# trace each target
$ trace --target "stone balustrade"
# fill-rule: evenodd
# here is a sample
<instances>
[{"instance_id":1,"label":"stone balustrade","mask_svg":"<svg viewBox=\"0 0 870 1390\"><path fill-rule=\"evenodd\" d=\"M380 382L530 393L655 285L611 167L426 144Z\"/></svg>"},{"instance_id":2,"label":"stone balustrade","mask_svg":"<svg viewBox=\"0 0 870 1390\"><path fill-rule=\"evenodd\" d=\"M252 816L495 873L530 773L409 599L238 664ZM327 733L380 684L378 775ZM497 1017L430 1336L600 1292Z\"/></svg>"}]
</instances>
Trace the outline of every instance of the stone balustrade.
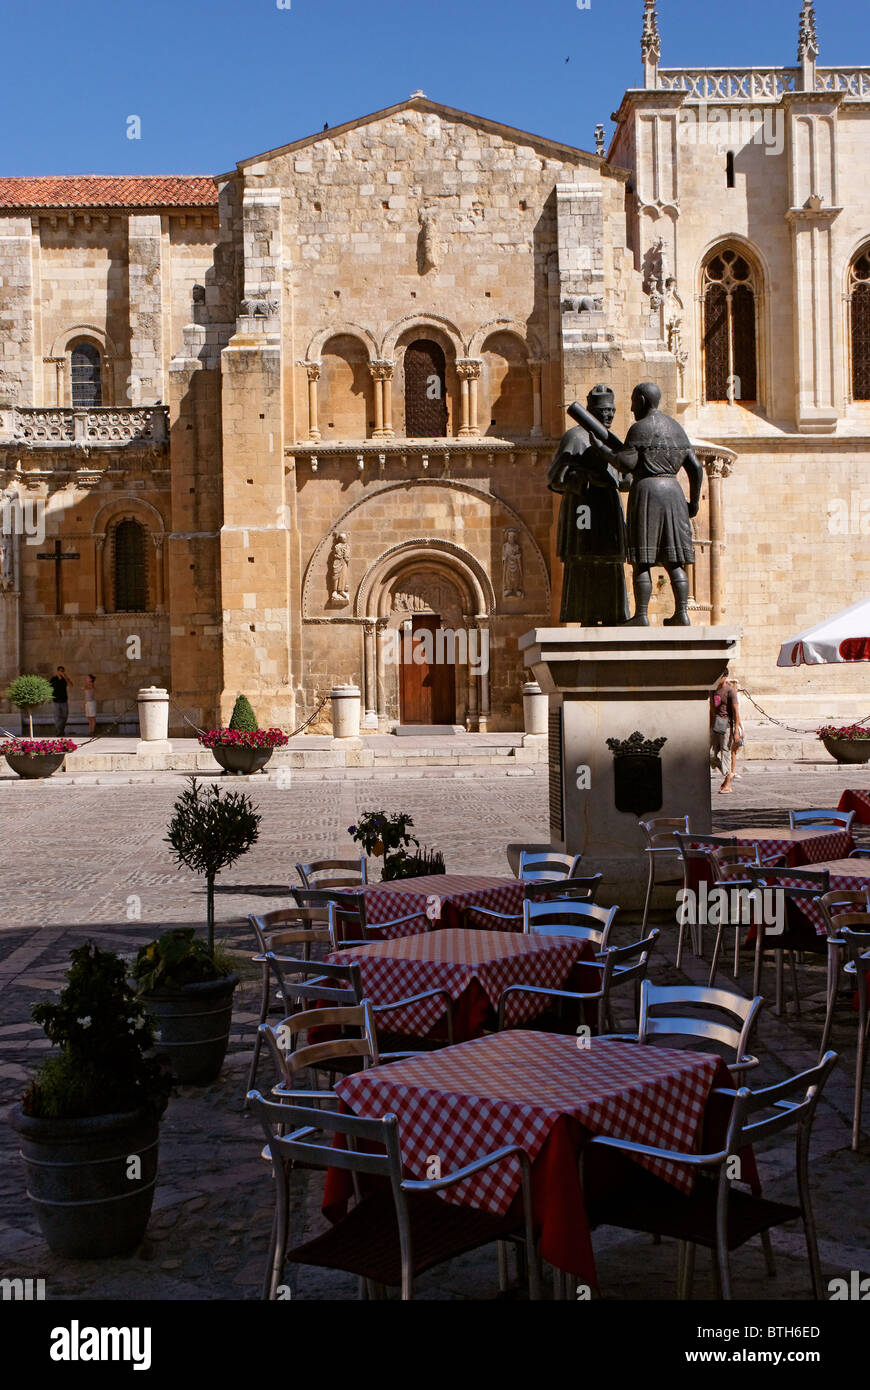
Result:
<instances>
[{"instance_id":1,"label":"stone balustrade","mask_svg":"<svg viewBox=\"0 0 870 1390\"><path fill-rule=\"evenodd\" d=\"M706 102L778 102L784 94L801 90L802 69L798 67L777 68L717 69L659 68L657 72L658 89L685 94L688 100ZM815 71L815 92L843 93L847 99L866 100L870 95L870 67L849 69L817 67Z\"/></svg>"},{"instance_id":2,"label":"stone balustrade","mask_svg":"<svg viewBox=\"0 0 870 1390\"><path fill-rule=\"evenodd\" d=\"M166 446L168 442L168 408L160 405L139 407L96 407L88 409L49 407L13 407L0 411L0 442L14 443L29 448L105 447L114 449L128 445Z\"/></svg>"}]
</instances>

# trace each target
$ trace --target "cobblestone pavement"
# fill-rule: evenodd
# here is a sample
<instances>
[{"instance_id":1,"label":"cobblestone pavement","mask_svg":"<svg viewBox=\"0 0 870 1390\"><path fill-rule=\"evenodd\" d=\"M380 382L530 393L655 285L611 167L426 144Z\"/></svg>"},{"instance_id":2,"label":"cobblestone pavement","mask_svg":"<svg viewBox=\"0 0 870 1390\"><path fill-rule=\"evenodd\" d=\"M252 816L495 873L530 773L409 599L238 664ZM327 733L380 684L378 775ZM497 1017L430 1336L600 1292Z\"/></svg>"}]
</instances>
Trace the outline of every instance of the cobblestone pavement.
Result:
<instances>
[{"instance_id":1,"label":"cobblestone pavement","mask_svg":"<svg viewBox=\"0 0 870 1390\"><path fill-rule=\"evenodd\" d=\"M294 876L294 864L345 846L347 828L364 809L407 810L423 842L442 849L449 870L506 873L506 842L547 839L545 772L518 776L501 772L465 778L337 779L299 773L286 791L263 778L246 786L264 816L259 843L218 881L218 932L237 955L245 978L237 996L229 1055L219 1082L208 1088L180 1088L162 1124L159 1188L146 1241L134 1257L98 1262L68 1262L48 1254L27 1201L13 1133L0 1123L0 1277L43 1277L49 1298L250 1299L258 1296L271 1217L271 1187L254 1126L241 1107L259 990L244 918L248 912L277 906ZM71 785L60 781L4 784L0 797L0 823L6 848L0 878L0 1107L16 1100L30 1069L48 1044L30 1019L29 1006L60 988L71 949L91 936L102 947L129 952L171 925L202 922L205 899L200 881L174 865L162 836L182 779L170 775L160 784ZM818 1113L813 1149L817 1211L825 1279L869 1269L866 1216L866 1140L858 1157L848 1149L856 1018L844 1000L832 1043L843 1055ZM748 823L786 823L789 804L835 805L843 786L864 780L862 771L815 771L804 786L776 766L737 781L733 797L713 797L717 830ZM677 1261L674 1244L602 1229L594 1237L602 1289L607 1298L671 1298ZM807 960L800 968L803 1018L777 1020L768 1009L759 1028L760 1081L777 1079L814 1061L822 1021L823 969ZM754 1243L734 1257L735 1297L802 1300L810 1296L800 1226L773 1234L779 1275L767 1279L760 1250ZM494 1251L468 1256L420 1281L419 1296L438 1299L495 1297ZM355 1298L355 1279L302 1269L287 1277L297 1299ZM297 1179L294 1238L313 1232L319 1221L319 1183L301 1176ZM789 1144L784 1142L763 1155L762 1171L771 1196L789 1193ZM652 975L658 982L676 982L671 930ZM713 1297L708 1260L699 1258L695 1297ZM684 962L687 977L702 982L707 969L690 955ZM625 942L637 935L627 917L616 936ZM748 953L739 978L744 991L752 982Z\"/></svg>"}]
</instances>

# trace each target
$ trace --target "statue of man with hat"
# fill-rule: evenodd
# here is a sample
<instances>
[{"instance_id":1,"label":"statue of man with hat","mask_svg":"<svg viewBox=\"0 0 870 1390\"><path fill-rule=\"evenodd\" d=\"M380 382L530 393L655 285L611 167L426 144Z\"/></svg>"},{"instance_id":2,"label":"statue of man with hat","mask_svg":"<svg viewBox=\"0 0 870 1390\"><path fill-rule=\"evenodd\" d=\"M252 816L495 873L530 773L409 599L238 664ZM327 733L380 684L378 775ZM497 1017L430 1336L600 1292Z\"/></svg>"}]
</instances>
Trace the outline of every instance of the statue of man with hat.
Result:
<instances>
[{"instance_id":1,"label":"statue of man with hat","mask_svg":"<svg viewBox=\"0 0 870 1390\"><path fill-rule=\"evenodd\" d=\"M557 552L564 565L560 618L561 622L594 625L615 626L625 622L629 615L625 578L626 530L619 488L628 489L610 460L625 447L609 430L616 412L613 391L599 384L587 396L587 411L602 428L601 437L606 437L610 458L604 456L593 433L579 426L569 429L562 439L548 474L548 488L562 495L557 534Z\"/></svg>"}]
</instances>

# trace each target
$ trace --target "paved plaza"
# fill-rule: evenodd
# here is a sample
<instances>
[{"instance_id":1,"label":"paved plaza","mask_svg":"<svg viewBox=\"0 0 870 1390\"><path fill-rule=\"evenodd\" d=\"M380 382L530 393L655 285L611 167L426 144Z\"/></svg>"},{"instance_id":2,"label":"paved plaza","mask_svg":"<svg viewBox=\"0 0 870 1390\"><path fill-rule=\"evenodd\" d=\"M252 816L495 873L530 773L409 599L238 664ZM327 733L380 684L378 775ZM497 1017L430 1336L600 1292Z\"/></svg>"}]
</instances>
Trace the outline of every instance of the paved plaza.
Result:
<instances>
[{"instance_id":1,"label":"paved plaza","mask_svg":"<svg viewBox=\"0 0 870 1390\"><path fill-rule=\"evenodd\" d=\"M132 1258L73 1263L48 1254L25 1196L14 1135L0 1125L0 1277L43 1277L49 1298L251 1299L258 1297L271 1219L271 1187L254 1124L242 1109L259 985L245 915L281 905L297 863L346 846L348 828L366 808L410 811L421 841L443 851L449 872L507 874L506 843L547 840L545 769L453 769L448 777L434 767L427 776L356 777L300 772L284 787L262 776L245 785L263 815L259 844L217 883L218 934L238 956L240 974L229 1054L220 1079L212 1087L176 1091L162 1125L159 1187L146 1242ZM0 882L0 1107L14 1102L46 1043L29 1016L30 1004L59 990L71 949L91 937L102 947L128 953L170 926L204 921L202 882L174 864L162 836L183 777L162 773L138 784L121 777L90 786L57 777L46 783L0 782L0 808L6 849ZM870 1271L866 1209L866 1140L860 1157L848 1148L856 1017L844 999L839 1010L832 1043L842 1055L817 1116L813 1148L814 1183L824 1279ZM794 771L771 764L737 780L733 796L714 798L714 828L786 823L790 804L835 805L844 786L863 783L863 771L818 768L797 787ZM601 1229L594 1238L602 1292L610 1299L665 1299L674 1296L675 1244ZM824 970L807 962L799 969L804 1017L779 1021L766 1006L758 1032L762 1081L775 1080L814 1061L823 1018ZM757 1243L738 1252L733 1261L735 1298L804 1300L810 1292L800 1225L772 1233L779 1274L768 1280ZM497 1285L493 1250L469 1256L420 1281L419 1295L438 1299L495 1297ZM295 1299L354 1298L355 1279L303 1269L287 1274ZM315 1231L319 1219L319 1183L298 1175L293 1238ZM788 1141L764 1156L761 1169L771 1196L789 1193ZM675 983L673 929L666 927L652 978ZM699 1257L695 1297L713 1298L709 1260ZM636 919L627 913L617 932L617 943L636 938ZM689 978L705 981L707 969L690 955L683 963ZM745 953L739 982L745 991L751 984L751 956Z\"/></svg>"}]
</instances>

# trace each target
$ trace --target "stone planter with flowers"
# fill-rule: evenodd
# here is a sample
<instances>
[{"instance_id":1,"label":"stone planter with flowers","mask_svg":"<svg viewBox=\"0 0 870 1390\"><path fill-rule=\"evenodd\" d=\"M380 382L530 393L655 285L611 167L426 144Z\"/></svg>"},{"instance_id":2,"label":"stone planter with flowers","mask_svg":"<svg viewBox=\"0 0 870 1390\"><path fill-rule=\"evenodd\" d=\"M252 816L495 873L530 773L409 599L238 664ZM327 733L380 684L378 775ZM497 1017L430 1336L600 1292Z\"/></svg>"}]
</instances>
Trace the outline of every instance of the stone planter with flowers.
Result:
<instances>
[{"instance_id":1,"label":"stone planter with flowers","mask_svg":"<svg viewBox=\"0 0 870 1390\"><path fill-rule=\"evenodd\" d=\"M49 739L35 739L13 738L0 745L0 751L5 756L8 766L21 777L29 779L43 779L49 777L62 766L67 753L75 752L77 746L73 740L65 738Z\"/></svg>"},{"instance_id":2,"label":"stone planter with flowers","mask_svg":"<svg viewBox=\"0 0 870 1390\"><path fill-rule=\"evenodd\" d=\"M198 740L201 745L211 750L216 760L226 773L237 775L248 775L262 770L268 762L275 748L285 746L290 739L280 729L274 728L263 730L259 728L253 709L244 695L238 695L229 725L226 729L218 729L201 733Z\"/></svg>"},{"instance_id":3,"label":"stone planter with flowers","mask_svg":"<svg viewBox=\"0 0 870 1390\"><path fill-rule=\"evenodd\" d=\"M870 762L870 727L856 724L840 727L832 725L823 726L817 730L817 735L833 758L839 763L848 764L860 764Z\"/></svg>"}]
</instances>

